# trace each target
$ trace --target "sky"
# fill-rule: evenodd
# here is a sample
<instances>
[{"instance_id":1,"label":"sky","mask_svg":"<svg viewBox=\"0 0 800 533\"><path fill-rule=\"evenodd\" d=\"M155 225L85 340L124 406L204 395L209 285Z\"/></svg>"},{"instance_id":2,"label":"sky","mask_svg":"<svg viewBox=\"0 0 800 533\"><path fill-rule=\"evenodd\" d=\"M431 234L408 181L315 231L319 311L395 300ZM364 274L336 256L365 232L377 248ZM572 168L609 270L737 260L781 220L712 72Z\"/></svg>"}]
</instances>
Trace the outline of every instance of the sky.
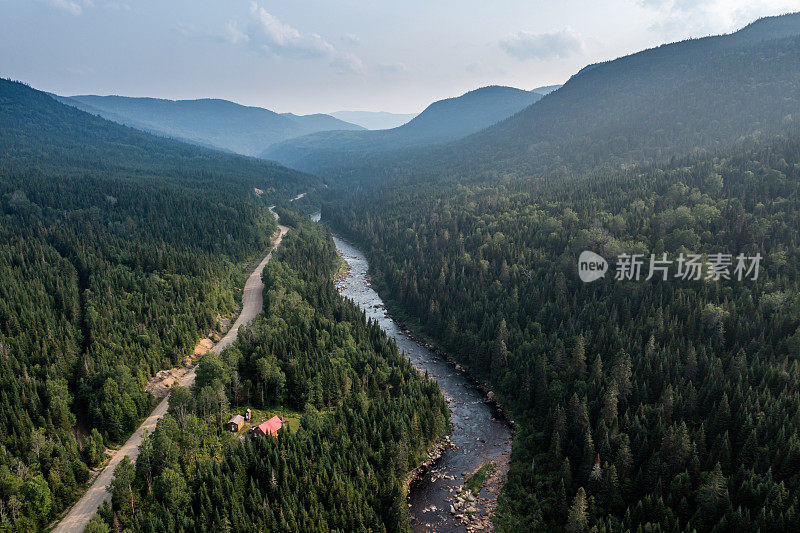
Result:
<instances>
[{"instance_id":1,"label":"sky","mask_svg":"<svg viewBox=\"0 0 800 533\"><path fill-rule=\"evenodd\" d=\"M667 42L731 32L760 17L800 10L800 0L491 0L368 0L0 0L0 76L23 81L38 89L63 94L112 94L180 99L215 97L283 112L306 113L362 110L416 113L437 99L455 96L478 87L495 84L527 89L564 82L586 64L612 59Z\"/></svg>"}]
</instances>

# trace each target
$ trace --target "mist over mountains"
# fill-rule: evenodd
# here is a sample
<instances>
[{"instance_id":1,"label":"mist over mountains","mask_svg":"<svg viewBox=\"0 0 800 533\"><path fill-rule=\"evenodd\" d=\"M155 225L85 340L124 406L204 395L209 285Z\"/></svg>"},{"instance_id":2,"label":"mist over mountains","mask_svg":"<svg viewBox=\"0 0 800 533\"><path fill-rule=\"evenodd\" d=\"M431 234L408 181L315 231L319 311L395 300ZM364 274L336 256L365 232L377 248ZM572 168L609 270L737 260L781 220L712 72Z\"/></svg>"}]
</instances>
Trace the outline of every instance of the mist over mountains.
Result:
<instances>
[{"instance_id":1,"label":"mist over mountains","mask_svg":"<svg viewBox=\"0 0 800 533\"><path fill-rule=\"evenodd\" d=\"M231 347L201 356L194 387L163 387L170 406L142 443L136 465L123 461L88 531L363 531L406 531L428 522L482 529L486 510L498 531L800 531L800 13L762 18L733 33L671 43L581 68L566 83L527 90L493 85L434 102L417 115L356 111L306 115L280 113L218 99L182 100L112 96L56 96L4 78L0 84L0 531L48 531L77 500L96 492L92 476L158 405L146 384L165 370L185 372L186 356L217 335L238 312L248 274L272 250L262 276L264 307ZM452 367L404 356L384 328L338 290L347 286L381 293L365 307L402 319L403 345L419 338L453 361ZM448 432L453 443L423 485L441 491L442 501L415 506L409 476ZM234 419L250 411L254 421L285 418L277 437L254 438ZM608 261L608 274L585 283L575 266L587 250ZM369 275L351 284L341 262L355 248L369 260ZM754 275L736 276L735 262L742 257L760 261ZM321 43L281 25L295 48ZM479 396L450 394L443 376L471 389ZM485 407L484 424L462 408ZM458 466L441 477L449 452ZM697 277L689 275L684 255L692 256ZM264 9L266 28L279 27Z\"/></svg>"},{"instance_id":2,"label":"mist over mountains","mask_svg":"<svg viewBox=\"0 0 800 533\"><path fill-rule=\"evenodd\" d=\"M359 125L369 130L378 130L395 128L404 124L418 115L416 113L408 114L402 114L376 111L338 111L329 114L339 119Z\"/></svg>"},{"instance_id":3,"label":"mist over mountains","mask_svg":"<svg viewBox=\"0 0 800 533\"><path fill-rule=\"evenodd\" d=\"M800 97L800 14L762 18L734 33L668 44L581 69L562 86L508 118L475 133L449 143L399 147L378 152L346 150L347 143L322 142L323 133L275 145L267 155L312 172L365 184L405 176L477 180L503 176L509 178L539 174L584 173L596 168L651 161L697 152L720 150L751 135L757 137L783 131L797 120Z\"/></svg>"},{"instance_id":4,"label":"mist over mountains","mask_svg":"<svg viewBox=\"0 0 800 533\"><path fill-rule=\"evenodd\" d=\"M458 139L485 128L510 116L542 98L542 94L503 86L490 86L474 90L457 97L440 100L431 104L421 113L404 125L389 130L350 132L322 132L301 137L276 144L262 153L263 158L273 159L289 166L311 172L326 173L330 168L340 165L346 166L349 161L358 160L366 155L419 146L424 146Z\"/></svg>"},{"instance_id":5,"label":"mist over mountains","mask_svg":"<svg viewBox=\"0 0 800 533\"><path fill-rule=\"evenodd\" d=\"M221 99L174 100L112 96L79 95L70 97L55 97L61 102L125 125L186 141L246 155L255 156L272 144L291 138L319 131L336 129L345 130L360 130L364 128L324 114L298 115L290 113L279 114L264 108L245 106Z\"/></svg>"}]
</instances>

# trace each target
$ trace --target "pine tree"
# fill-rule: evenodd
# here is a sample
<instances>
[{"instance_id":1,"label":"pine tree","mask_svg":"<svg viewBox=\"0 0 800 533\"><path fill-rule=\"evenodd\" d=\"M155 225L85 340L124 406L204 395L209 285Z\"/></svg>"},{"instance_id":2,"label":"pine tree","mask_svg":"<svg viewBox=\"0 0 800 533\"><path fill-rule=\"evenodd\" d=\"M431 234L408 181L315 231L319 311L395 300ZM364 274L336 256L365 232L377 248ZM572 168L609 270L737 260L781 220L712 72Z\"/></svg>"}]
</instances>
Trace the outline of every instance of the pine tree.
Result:
<instances>
[{"instance_id":1,"label":"pine tree","mask_svg":"<svg viewBox=\"0 0 800 533\"><path fill-rule=\"evenodd\" d=\"M567 531L574 533L584 532L588 530L588 520L586 494L583 487L579 487L569 511L567 523Z\"/></svg>"},{"instance_id":2,"label":"pine tree","mask_svg":"<svg viewBox=\"0 0 800 533\"><path fill-rule=\"evenodd\" d=\"M577 379L583 379L586 374L585 342L582 334L578 334L573 351L573 366L575 373Z\"/></svg>"}]
</instances>

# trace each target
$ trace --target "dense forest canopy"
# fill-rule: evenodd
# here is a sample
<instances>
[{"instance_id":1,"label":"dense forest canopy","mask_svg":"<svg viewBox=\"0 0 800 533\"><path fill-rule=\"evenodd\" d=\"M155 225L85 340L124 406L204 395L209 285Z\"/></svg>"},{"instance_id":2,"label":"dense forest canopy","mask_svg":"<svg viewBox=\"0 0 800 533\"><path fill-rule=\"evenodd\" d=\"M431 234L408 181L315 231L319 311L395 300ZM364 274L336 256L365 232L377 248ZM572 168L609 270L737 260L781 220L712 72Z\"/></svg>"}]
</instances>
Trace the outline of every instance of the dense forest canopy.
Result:
<instances>
[{"instance_id":1,"label":"dense forest canopy","mask_svg":"<svg viewBox=\"0 0 800 533\"><path fill-rule=\"evenodd\" d=\"M300 192L312 192L290 206L305 212L323 203L324 219L368 253L374 282L393 312L490 386L516 423L511 467L494 519L500 530L800 531L800 193L800 13L763 19L729 35L682 41L585 68L550 94L478 92L441 104L394 131L314 135L285 146L285 160L324 172L326 182L266 161L230 155L146 134L65 105L18 82L0 81L0 530L40 531L73 502L109 444L122 442L154 405L143 386L156 370L178 364L200 338L217 327L218 316L234 314L246 262L263 254L276 224L265 208L273 202L291 231L265 272L265 312L228 350L202 358L193 390L173 389L168 413L144 442L136 465L124 460L116 471L112 502L91 522L90 531L408 530L403 481L431 444L448 430L447 406L434 382L417 373L380 328L338 295L332 282L340 263L328 232L285 208ZM616 279L611 274L587 284L577 276L577 258L588 249L612 261L621 254L762 256L758 278ZM290 418L275 438L252 439L223 432L224 422L246 409ZM415 147L462 137L512 114L508 119L449 144Z\"/></svg>"},{"instance_id":2,"label":"dense forest canopy","mask_svg":"<svg viewBox=\"0 0 800 533\"><path fill-rule=\"evenodd\" d=\"M219 153L156 137L100 119L57 102L48 95L12 81L0 80L0 381L0 529L27 531L40 529L71 503L93 467L101 461L105 445L121 441L151 409L151 399L143 390L148 377L163 368L175 365L191 352L198 339L216 327L218 316L233 313L244 274L241 264L265 250L276 225L264 201L286 199L319 183L316 179L270 163Z\"/></svg>"},{"instance_id":3,"label":"dense forest canopy","mask_svg":"<svg viewBox=\"0 0 800 533\"><path fill-rule=\"evenodd\" d=\"M458 143L421 155L408 167L398 159L377 161L369 188L358 163L341 171L344 187L323 207L323 216L338 231L361 245L369 256L374 281L394 312L492 387L517 423L510 473L495 520L501 530L599 530L795 531L800 529L800 297L800 217L800 136L796 127L800 90L800 14L762 20L730 35L668 45L582 70L560 89L505 122ZM694 253L763 256L758 279L615 280L613 260L623 253L658 257ZM578 278L577 259L587 249L612 261L611 273L589 285Z\"/></svg>"},{"instance_id":4,"label":"dense forest canopy","mask_svg":"<svg viewBox=\"0 0 800 533\"><path fill-rule=\"evenodd\" d=\"M135 467L125 462L117 468L113 489L113 508L104 508L91 526L103 531L103 524L138 531L405 531L409 529L404 482L410 470L419 463L430 445L448 430L448 408L434 380L421 376L376 323L367 322L362 311L338 295L332 281L340 262L327 229L299 219L264 272L266 297L263 314L222 355L205 356L200 362L197 382L191 392L184 389L172 390L169 413L145 441ZM250 439L221 431L231 413L242 413L247 409L302 412L299 429L282 429L276 437Z\"/></svg>"},{"instance_id":5,"label":"dense forest canopy","mask_svg":"<svg viewBox=\"0 0 800 533\"><path fill-rule=\"evenodd\" d=\"M800 411L800 254L800 141L794 137L711 157L692 157L669 164L638 167L575 184L536 179L507 185L455 186L393 184L366 199L359 197L324 209L324 216L336 228L366 247L377 284L393 299L393 311L414 324L496 391L518 424L510 473L496 521L508 531L564 527L577 532L596 525L601 530L631 530L657 526L664 529L793 531L800 528L800 427L797 415ZM683 280L617 281L612 274L589 285L577 278L577 258L582 250L592 250L611 260L623 252L675 256L682 252L763 255L758 280Z\"/></svg>"},{"instance_id":6,"label":"dense forest canopy","mask_svg":"<svg viewBox=\"0 0 800 533\"><path fill-rule=\"evenodd\" d=\"M800 217L800 139L794 137L747 145L718 156L694 157L597 175L589 180L557 181L537 178L505 184L453 185L395 182L366 197L355 196L324 208L323 215L336 229L366 247L376 283L393 302L393 312L407 319L497 392L518 423L511 470L496 519L500 527L512 531L552 528L618 530L658 527L664 529L793 531L800 528L800 393L796 385L800 376ZM577 258L582 250L592 250L611 260L621 253L660 254L699 253L762 254L764 261L757 280L662 280L618 281L611 275L587 285L577 277Z\"/></svg>"}]
</instances>

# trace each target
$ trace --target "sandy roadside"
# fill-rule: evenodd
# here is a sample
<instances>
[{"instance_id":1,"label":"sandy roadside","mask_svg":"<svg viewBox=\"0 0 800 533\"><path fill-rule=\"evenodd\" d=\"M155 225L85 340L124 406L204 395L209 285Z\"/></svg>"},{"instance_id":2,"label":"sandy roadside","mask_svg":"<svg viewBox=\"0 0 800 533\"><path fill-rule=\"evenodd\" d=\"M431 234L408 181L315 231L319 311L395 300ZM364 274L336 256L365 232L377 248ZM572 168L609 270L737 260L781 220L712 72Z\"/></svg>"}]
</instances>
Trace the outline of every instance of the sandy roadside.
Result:
<instances>
[{"instance_id":1,"label":"sandy roadside","mask_svg":"<svg viewBox=\"0 0 800 533\"><path fill-rule=\"evenodd\" d=\"M108 488L113 478L114 469L126 455L135 461L138 455L139 447L145 435L153 431L159 419L167 413L169 395L166 395L145 420L134 432L121 448L113 452L110 460L83 495L54 529L54 533L81 533L103 502L112 498ZM270 251L255 268L247 280L243 292L241 313L222 339L209 350L219 353L235 341L240 327L249 324L261 310L263 305L263 292L264 286L260 276L264 268L288 231L287 227L279 225L279 232ZM174 382L188 388L194 384L196 373L196 366L182 367ZM271 207L270 212L277 216Z\"/></svg>"}]
</instances>

